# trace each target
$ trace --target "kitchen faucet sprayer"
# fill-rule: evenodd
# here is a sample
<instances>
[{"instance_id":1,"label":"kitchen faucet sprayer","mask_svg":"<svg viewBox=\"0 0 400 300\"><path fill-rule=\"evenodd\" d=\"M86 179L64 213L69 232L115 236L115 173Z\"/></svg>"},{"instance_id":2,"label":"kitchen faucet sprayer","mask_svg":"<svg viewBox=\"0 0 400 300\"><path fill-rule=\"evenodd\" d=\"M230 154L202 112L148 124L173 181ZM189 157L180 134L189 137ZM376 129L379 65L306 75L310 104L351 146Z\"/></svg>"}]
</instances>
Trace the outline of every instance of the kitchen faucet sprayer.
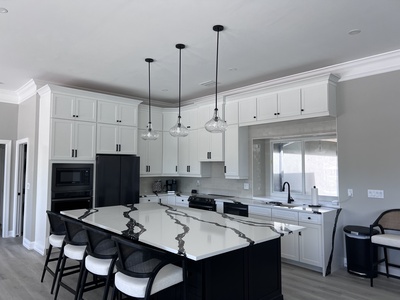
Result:
<instances>
[{"instance_id":1,"label":"kitchen faucet sprayer","mask_svg":"<svg viewBox=\"0 0 400 300\"><path fill-rule=\"evenodd\" d=\"M289 186L288 187L288 198L287 203L289 203L289 204L293 202L294 202L294 200L291 196L290 191L290 186L289 182L285 181L287 182L284 182L282 188L282 192L286 191L285 190L285 185Z\"/></svg>"}]
</instances>

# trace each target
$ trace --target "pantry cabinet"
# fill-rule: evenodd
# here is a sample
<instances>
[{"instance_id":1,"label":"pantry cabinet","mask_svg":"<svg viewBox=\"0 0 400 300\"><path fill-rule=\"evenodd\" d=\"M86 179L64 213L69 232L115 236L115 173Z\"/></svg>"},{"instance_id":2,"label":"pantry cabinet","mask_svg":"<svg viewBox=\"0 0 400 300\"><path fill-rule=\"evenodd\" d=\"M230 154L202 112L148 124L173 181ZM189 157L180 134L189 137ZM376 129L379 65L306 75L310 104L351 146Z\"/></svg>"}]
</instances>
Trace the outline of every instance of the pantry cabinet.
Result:
<instances>
[{"instance_id":1,"label":"pantry cabinet","mask_svg":"<svg viewBox=\"0 0 400 300\"><path fill-rule=\"evenodd\" d=\"M161 132L159 139L153 140L144 140L140 138L139 143L138 153L140 157L140 172L141 176L153 176L162 174L162 154L163 136ZM139 132L139 136L147 130L140 129Z\"/></svg>"}]
</instances>

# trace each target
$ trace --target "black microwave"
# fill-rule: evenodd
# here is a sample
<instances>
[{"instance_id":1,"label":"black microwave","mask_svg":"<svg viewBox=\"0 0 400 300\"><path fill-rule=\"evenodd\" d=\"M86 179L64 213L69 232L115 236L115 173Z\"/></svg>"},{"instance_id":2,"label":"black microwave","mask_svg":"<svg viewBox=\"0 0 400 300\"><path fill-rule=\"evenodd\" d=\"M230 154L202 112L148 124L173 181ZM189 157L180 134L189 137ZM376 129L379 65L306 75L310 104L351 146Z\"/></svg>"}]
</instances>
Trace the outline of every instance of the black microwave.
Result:
<instances>
[{"instance_id":1,"label":"black microwave","mask_svg":"<svg viewBox=\"0 0 400 300\"><path fill-rule=\"evenodd\" d=\"M78 191L91 190L93 189L93 164L65 163L54 163L52 166L52 192Z\"/></svg>"}]
</instances>

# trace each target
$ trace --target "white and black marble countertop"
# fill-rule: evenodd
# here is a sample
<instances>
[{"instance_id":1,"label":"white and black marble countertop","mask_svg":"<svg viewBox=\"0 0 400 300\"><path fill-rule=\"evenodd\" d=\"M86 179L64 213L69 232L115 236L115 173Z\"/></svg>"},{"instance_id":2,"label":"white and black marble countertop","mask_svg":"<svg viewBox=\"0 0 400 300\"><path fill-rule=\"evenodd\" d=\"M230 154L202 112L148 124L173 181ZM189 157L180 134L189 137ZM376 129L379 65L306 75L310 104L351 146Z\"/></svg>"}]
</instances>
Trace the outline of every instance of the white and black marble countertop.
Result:
<instances>
[{"instance_id":1,"label":"white and black marble countertop","mask_svg":"<svg viewBox=\"0 0 400 300\"><path fill-rule=\"evenodd\" d=\"M129 237L170 252L184 255L193 260L200 260L255 244L278 238L282 234L289 234L302 229L304 227L274 222L263 221L249 217L241 217L215 212L182 207L169 206L157 203L146 203L142 204L135 204L137 211L125 206L114 206L97 208L89 210L83 209L61 211L62 214L119 234Z\"/></svg>"}]
</instances>

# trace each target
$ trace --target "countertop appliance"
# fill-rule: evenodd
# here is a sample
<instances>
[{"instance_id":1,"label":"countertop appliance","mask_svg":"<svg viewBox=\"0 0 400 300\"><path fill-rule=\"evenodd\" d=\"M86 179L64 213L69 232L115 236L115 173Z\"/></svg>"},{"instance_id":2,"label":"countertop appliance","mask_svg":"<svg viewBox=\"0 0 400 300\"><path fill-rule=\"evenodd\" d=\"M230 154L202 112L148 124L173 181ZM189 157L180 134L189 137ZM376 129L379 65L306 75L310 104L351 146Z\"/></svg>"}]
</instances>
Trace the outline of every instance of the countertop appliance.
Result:
<instances>
[{"instance_id":1,"label":"countertop appliance","mask_svg":"<svg viewBox=\"0 0 400 300\"><path fill-rule=\"evenodd\" d=\"M203 194L195 194L190 196L189 196L188 200L190 209L191 208L201 209L203 210L216 211L216 204L215 199L216 198L211 195Z\"/></svg>"},{"instance_id":2,"label":"countertop appliance","mask_svg":"<svg viewBox=\"0 0 400 300\"><path fill-rule=\"evenodd\" d=\"M58 212L64 210L87 208L92 208L93 186L93 164L77 163L53 163L52 166L51 200L51 211Z\"/></svg>"},{"instance_id":3,"label":"countertop appliance","mask_svg":"<svg viewBox=\"0 0 400 300\"><path fill-rule=\"evenodd\" d=\"M248 205L247 205L237 202L229 203L231 202L224 202L223 205L223 209L224 213L229 214L235 215L248 217Z\"/></svg>"},{"instance_id":4,"label":"countertop appliance","mask_svg":"<svg viewBox=\"0 0 400 300\"><path fill-rule=\"evenodd\" d=\"M177 191L177 181L173 179L169 180L166 180L166 189L167 193L169 191L175 191L173 192Z\"/></svg>"},{"instance_id":5,"label":"countertop appliance","mask_svg":"<svg viewBox=\"0 0 400 300\"><path fill-rule=\"evenodd\" d=\"M98 154L96 157L96 170L95 193L95 206L98 207L139 203L140 173L140 157L133 155L118 155Z\"/></svg>"}]
</instances>

